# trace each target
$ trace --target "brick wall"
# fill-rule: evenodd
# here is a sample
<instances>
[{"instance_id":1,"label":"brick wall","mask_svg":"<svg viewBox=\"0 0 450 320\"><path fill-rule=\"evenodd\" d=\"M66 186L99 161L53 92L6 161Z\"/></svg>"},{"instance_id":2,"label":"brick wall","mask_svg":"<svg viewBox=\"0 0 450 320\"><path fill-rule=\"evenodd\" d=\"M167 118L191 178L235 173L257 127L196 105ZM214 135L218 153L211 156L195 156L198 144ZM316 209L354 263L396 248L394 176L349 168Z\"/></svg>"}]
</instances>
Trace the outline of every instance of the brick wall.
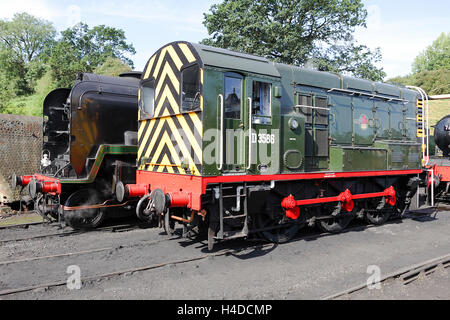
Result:
<instances>
[{"instance_id":1,"label":"brick wall","mask_svg":"<svg viewBox=\"0 0 450 320\"><path fill-rule=\"evenodd\" d=\"M0 203L7 203L19 200L19 189L14 192L10 189L11 174L24 175L32 174L39 171L42 148L42 117L37 117L0 114Z\"/></svg>"}]
</instances>

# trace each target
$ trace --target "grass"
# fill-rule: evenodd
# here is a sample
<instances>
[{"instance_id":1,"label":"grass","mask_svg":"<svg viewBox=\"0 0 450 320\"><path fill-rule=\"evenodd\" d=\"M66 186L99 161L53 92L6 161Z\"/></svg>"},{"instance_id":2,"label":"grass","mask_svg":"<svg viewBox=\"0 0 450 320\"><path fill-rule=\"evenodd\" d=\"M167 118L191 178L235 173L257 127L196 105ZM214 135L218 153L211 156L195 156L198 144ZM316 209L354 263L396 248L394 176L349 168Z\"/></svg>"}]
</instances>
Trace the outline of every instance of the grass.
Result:
<instances>
[{"instance_id":1,"label":"grass","mask_svg":"<svg viewBox=\"0 0 450 320\"><path fill-rule=\"evenodd\" d=\"M33 213L35 214L26 214L14 215L8 218L4 219L0 219L0 226L8 226L18 224L35 223L44 221L42 217L38 214Z\"/></svg>"},{"instance_id":2,"label":"grass","mask_svg":"<svg viewBox=\"0 0 450 320\"><path fill-rule=\"evenodd\" d=\"M434 126L444 117L448 115L450 115L450 100L434 100L429 102L429 118L430 126Z\"/></svg>"}]
</instances>

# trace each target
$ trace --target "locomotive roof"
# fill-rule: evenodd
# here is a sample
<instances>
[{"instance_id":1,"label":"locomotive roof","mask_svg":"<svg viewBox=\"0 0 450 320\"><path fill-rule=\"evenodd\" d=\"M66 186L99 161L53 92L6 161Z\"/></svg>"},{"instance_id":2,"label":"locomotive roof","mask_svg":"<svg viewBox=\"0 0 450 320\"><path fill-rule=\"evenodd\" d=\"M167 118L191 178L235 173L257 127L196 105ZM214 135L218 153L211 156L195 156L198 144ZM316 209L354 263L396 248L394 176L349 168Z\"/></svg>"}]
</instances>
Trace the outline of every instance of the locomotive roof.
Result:
<instances>
[{"instance_id":1,"label":"locomotive roof","mask_svg":"<svg viewBox=\"0 0 450 320\"><path fill-rule=\"evenodd\" d=\"M77 82L84 81L95 82L114 85L124 85L135 86L139 83L139 79L135 76L122 76L118 77L108 76L90 73L81 73L77 75ZM139 72L135 73L138 74Z\"/></svg>"},{"instance_id":2,"label":"locomotive roof","mask_svg":"<svg viewBox=\"0 0 450 320\"><path fill-rule=\"evenodd\" d=\"M190 43L196 50L204 65L245 71L274 77L280 77L280 74L272 61L265 58L260 57L228 50L200 44Z\"/></svg>"},{"instance_id":3,"label":"locomotive roof","mask_svg":"<svg viewBox=\"0 0 450 320\"><path fill-rule=\"evenodd\" d=\"M283 64L276 63L275 65L279 70L283 77L291 77L293 82L299 85L310 86L329 90L336 89L345 90L377 95L389 96L395 98L401 98L407 100L415 100L417 97L417 92L410 89L386 83L376 82L328 72L321 71Z\"/></svg>"},{"instance_id":4,"label":"locomotive roof","mask_svg":"<svg viewBox=\"0 0 450 320\"><path fill-rule=\"evenodd\" d=\"M343 75L284 64L276 63L265 58L206 45L181 41L178 41L171 44L184 43L189 45L193 48L200 59L202 64L206 66L217 67L238 71L243 71L278 78L286 78L299 85L311 86L329 90L335 89L359 92L376 95L380 95L409 100L414 100L418 97L416 91L390 84L361 79Z\"/></svg>"}]
</instances>

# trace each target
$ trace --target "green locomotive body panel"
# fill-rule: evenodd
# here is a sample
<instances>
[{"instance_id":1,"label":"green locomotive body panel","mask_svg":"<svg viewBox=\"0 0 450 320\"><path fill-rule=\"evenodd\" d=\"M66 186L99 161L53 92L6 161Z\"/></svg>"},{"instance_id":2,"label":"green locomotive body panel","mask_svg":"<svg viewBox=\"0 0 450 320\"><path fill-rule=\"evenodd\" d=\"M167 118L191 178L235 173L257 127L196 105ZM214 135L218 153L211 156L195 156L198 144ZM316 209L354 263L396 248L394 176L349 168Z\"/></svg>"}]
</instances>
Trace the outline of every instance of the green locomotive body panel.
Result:
<instances>
[{"instance_id":1,"label":"green locomotive body panel","mask_svg":"<svg viewBox=\"0 0 450 320\"><path fill-rule=\"evenodd\" d=\"M143 81L150 81L158 60L166 50L167 60L176 55L190 63L175 67L176 58L166 64L175 71L168 75L172 83L179 86L179 95L173 94L175 101L159 101L166 111L150 119L139 118L141 122L139 138L147 144L139 146L140 170L202 176L287 174L307 172L344 172L407 169L417 169L421 167L421 144L417 144L417 95L414 91L390 85L270 62L266 59L197 44L177 42L164 47L154 55L148 64L152 70L144 70ZM162 118L175 123L179 122L183 130L195 125L195 148L184 142L185 147L177 150L178 138L172 139L168 136L163 139L168 147L166 151L156 141L148 141L147 127L155 127ZM200 96L200 103L197 109L183 114L180 109L183 97L183 70L194 63L199 65L201 82L194 100ZM155 74L155 87L160 89L166 79ZM174 131L179 125L171 125L165 130ZM145 155L153 155L153 160L147 159Z\"/></svg>"}]
</instances>

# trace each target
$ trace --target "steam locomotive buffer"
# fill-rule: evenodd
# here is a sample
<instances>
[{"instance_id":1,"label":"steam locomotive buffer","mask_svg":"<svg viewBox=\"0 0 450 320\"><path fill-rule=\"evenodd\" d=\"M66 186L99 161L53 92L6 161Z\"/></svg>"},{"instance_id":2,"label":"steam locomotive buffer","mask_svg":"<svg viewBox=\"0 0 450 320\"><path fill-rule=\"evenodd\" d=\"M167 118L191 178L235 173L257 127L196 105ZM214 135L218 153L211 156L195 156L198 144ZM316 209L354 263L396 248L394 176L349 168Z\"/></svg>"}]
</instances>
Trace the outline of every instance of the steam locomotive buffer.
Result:
<instances>
[{"instance_id":1,"label":"steam locomotive buffer","mask_svg":"<svg viewBox=\"0 0 450 320\"><path fill-rule=\"evenodd\" d=\"M262 58L187 42L175 42L162 47L148 61L140 82L139 97L138 164L135 184L117 183L116 195L120 202L138 198L137 215L143 220L162 223L168 232L172 232L176 221L190 229L207 230L209 249L218 240L246 237L251 233L258 233L270 241L279 243L290 240L300 228L317 224L327 232L339 233L355 218L366 218L370 223L383 224L391 215L401 215L409 206L418 188L427 146L421 138L428 134L423 125L422 101L417 91L369 81L275 63Z\"/></svg>"},{"instance_id":2,"label":"steam locomotive buffer","mask_svg":"<svg viewBox=\"0 0 450 320\"><path fill-rule=\"evenodd\" d=\"M35 203L35 210L47 218L64 219L67 224L76 229L94 228L100 224L105 216L107 209L116 211L126 208L125 204L118 205L114 200L115 185L120 180L133 183L135 179L137 144L137 118L138 106L137 101L140 73L132 73L124 74L120 77L112 77L86 73L78 74L78 76L72 89L57 89L48 94L44 102L43 111L43 149L41 165L41 172L30 176L12 176L12 187L27 187L29 194Z\"/></svg>"}]
</instances>

